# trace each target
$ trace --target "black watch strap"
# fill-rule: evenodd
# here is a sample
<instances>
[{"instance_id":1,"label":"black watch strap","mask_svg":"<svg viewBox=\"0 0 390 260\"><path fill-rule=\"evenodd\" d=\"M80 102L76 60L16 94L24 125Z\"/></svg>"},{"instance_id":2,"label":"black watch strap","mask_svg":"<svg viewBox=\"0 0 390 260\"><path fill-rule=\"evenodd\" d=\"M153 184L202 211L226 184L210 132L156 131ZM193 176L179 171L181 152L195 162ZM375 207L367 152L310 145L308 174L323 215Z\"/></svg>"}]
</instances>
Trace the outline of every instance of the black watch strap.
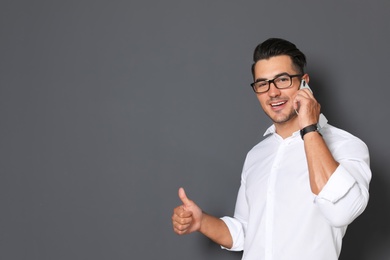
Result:
<instances>
[{"instance_id":1,"label":"black watch strap","mask_svg":"<svg viewBox=\"0 0 390 260\"><path fill-rule=\"evenodd\" d=\"M300 130L300 134L302 139L303 139L305 134L310 133L308 132L318 131L318 127L317 124L314 124L307 126Z\"/></svg>"}]
</instances>

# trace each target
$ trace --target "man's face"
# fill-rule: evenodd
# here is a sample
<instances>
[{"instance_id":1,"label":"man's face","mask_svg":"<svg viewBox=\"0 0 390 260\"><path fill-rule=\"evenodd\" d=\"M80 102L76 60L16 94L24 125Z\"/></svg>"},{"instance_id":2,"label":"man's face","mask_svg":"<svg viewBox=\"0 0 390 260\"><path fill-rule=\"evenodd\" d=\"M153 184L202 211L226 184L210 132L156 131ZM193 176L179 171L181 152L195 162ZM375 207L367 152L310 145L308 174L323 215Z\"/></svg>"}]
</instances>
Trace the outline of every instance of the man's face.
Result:
<instances>
[{"instance_id":1,"label":"man's face","mask_svg":"<svg viewBox=\"0 0 390 260\"><path fill-rule=\"evenodd\" d=\"M264 111L271 119L276 124L281 124L293 121L291 120L297 117L293 105L293 101L300 85L300 81L298 77L296 77L292 79L292 84L289 88L283 89L277 89L273 83L270 84L270 88L268 92L257 94L257 97ZM280 56L276 56L269 59L260 60L255 64L254 71L254 77L255 81L259 79L270 80L283 73L291 75L300 74L294 67L290 57L286 55L282 55Z\"/></svg>"}]
</instances>

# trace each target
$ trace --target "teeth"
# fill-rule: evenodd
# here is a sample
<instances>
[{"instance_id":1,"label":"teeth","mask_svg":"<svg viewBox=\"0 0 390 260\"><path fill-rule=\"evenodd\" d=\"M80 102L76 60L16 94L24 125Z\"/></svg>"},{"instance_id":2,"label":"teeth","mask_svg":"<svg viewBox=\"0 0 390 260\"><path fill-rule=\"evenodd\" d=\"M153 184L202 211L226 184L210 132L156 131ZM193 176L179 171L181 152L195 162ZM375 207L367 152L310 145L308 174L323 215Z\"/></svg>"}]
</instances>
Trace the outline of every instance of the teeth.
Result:
<instances>
[{"instance_id":1,"label":"teeth","mask_svg":"<svg viewBox=\"0 0 390 260\"><path fill-rule=\"evenodd\" d=\"M286 102L277 102L279 103L274 103L270 105L273 106L273 107L281 105L285 103Z\"/></svg>"}]
</instances>

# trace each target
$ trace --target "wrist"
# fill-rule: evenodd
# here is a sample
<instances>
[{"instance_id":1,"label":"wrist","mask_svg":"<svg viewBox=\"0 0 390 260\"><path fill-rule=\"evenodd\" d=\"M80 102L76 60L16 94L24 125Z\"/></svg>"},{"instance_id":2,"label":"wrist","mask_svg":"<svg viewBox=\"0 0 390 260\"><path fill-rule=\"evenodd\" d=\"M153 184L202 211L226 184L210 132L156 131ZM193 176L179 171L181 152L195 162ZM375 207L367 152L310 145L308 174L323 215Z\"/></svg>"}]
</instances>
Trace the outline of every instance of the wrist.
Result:
<instances>
[{"instance_id":1,"label":"wrist","mask_svg":"<svg viewBox=\"0 0 390 260\"><path fill-rule=\"evenodd\" d=\"M204 234L206 232L207 226L207 219L208 215L203 211L201 213L201 217L200 219L198 231Z\"/></svg>"},{"instance_id":2,"label":"wrist","mask_svg":"<svg viewBox=\"0 0 390 260\"><path fill-rule=\"evenodd\" d=\"M300 134L303 141L304 140L304 136L309 133L312 132L318 132L318 128L317 124L312 124L310 125L309 125L305 127L300 130Z\"/></svg>"}]
</instances>

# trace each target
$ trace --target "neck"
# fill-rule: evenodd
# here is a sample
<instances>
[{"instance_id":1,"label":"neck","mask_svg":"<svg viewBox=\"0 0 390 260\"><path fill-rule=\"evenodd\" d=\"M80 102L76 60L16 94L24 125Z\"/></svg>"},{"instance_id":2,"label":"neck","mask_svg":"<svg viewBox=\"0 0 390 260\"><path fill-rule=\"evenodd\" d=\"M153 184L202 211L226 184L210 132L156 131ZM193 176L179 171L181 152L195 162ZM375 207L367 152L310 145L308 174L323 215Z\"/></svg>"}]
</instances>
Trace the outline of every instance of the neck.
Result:
<instances>
[{"instance_id":1,"label":"neck","mask_svg":"<svg viewBox=\"0 0 390 260\"><path fill-rule=\"evenodd\" d=\"M289 137L295 132L299 130L299 127L297 117L296 117L292 119L291 119L286 122L279 123L275 122L274 122L276 133L282 137L284 139L288 138Z\"/></svg>"}]
</instances>

